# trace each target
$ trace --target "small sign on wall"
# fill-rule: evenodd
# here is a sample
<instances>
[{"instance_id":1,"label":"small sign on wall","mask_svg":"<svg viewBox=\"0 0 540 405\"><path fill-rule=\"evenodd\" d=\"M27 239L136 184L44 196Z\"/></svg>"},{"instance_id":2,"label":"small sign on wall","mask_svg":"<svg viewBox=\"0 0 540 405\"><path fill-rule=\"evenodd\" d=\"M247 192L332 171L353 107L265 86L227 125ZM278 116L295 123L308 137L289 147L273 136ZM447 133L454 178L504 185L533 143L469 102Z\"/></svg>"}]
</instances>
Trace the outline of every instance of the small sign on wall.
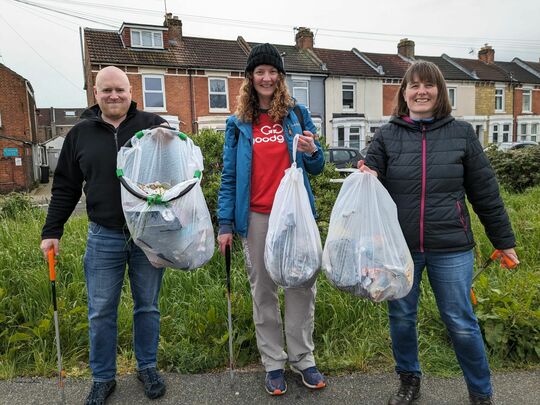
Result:
<instances>
[{"instance_id":1,"label":"small sign on wall","mask_svg":"<svg viewBox=\"0 0 540 405\"><path fill-rule=\"evenodd\" d=\"M3 156L6 157L15 157L19 156L18 149L19 148L3 148Z\"/></svg>"},{"instance_id":2,"label":"small sign on wall","mask_svg":"<svg viewBox=\"0 0 540 405\"><path fill-rule=\"evenodd\" d=\"M22 166L22 158L18 157L16 157L15 160L15 166Z\"/></svg>"}]
</instances>

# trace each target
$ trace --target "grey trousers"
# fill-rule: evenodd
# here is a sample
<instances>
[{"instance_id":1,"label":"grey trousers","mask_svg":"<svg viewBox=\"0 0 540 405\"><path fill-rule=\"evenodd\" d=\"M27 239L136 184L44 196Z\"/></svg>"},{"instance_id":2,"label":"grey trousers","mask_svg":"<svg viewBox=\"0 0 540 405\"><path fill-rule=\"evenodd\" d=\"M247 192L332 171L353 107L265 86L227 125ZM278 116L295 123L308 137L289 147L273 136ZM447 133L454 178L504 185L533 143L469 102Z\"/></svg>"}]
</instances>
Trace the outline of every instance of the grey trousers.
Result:
<instances>
[{"instance_id":1,"label":"grey trousers","mask_svg":"<svg viewBox=\"0 0 540 405\"><path fill-rule=\"evenodd\" d=\"M284 289L285 303L285 335L288 355L285 351L285 343L283 333L283 325L278 297L278 287L271 279L265 267L264 260L264 254L265 240L268 228L269 215L250 212L248 232L247 238L243 238L243 244L247 271L250 284L253 303L253 317L255 326L257 343L263 365L267 372L278 369L284 369L286 362L301 370L315 365L313 353L314 348L313 337L316 284L309 288Z\"/></svg>"}]
</instances>

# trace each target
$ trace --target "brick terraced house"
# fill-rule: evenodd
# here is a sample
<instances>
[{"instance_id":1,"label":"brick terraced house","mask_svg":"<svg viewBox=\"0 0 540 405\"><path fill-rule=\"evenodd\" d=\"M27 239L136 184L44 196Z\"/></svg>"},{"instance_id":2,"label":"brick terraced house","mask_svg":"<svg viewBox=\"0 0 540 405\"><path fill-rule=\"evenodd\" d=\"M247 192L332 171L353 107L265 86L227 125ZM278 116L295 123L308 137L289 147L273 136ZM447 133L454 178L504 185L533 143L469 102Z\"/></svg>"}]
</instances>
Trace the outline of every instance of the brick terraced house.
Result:
<instances>
[{"instance_id":1,"label":"brick terraced house","mask_svg":"<svg viewBox=\"0 0 540 405\"><path fill-rule=\"evenodd\" d=\"M6 66L0 63L0 193L7 193L13 191L21 191L31 189L35 181L39 179L41 159L47 159L41 155L42 150L37 144L37 120L34 93L33 89L29 81Z\"/></svg>"}]
</instances>

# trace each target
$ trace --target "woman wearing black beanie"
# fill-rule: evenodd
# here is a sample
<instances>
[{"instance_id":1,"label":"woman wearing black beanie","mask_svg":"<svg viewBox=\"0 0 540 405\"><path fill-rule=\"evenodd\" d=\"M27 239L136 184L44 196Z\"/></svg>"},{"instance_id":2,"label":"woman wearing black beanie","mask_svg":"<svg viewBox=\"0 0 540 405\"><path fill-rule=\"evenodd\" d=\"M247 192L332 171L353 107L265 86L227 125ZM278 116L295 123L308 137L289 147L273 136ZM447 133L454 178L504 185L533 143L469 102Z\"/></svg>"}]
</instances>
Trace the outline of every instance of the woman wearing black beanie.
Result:
<instances>
[{"instance_id":1,"label":"woman wearing black beanie","mask_svg":"<svg viewBox=\"0 0 540 405\"><path fill-rule=\"evenodd\" d=\"M300 133L296 158L297 166L303 169L303 178L309 197L313 215L315 215L314 201L307 173L315 175L321 173L324 167L324 156L315 135L316 130L306 106L297 105L287 90L283 60L277 49L269 43L255 45L248 58L245 73L245 79L240 91L238 109L227 121L223 158L223 168L218 201L219 234L218 239L220 250L224 254L226 246L232 246L233 231L241 237L244 249L246 266L253 300L253 314L258 348L266 371L265 388L270 395L283 395L287 389L284 373L284 365L288 362L292 370L300 375L304 384L309 388L318 389L325 387L324 377L316 368L313 354L314 346L312 336L313 331L316 285L305 288L285 289L285 340L283 334L283 325L278 297L277 286L269 276L264 263L265 240L268 228L268 222L275 194L285 170L291 166L293 137Z\"/></svg>"}]
</instances>

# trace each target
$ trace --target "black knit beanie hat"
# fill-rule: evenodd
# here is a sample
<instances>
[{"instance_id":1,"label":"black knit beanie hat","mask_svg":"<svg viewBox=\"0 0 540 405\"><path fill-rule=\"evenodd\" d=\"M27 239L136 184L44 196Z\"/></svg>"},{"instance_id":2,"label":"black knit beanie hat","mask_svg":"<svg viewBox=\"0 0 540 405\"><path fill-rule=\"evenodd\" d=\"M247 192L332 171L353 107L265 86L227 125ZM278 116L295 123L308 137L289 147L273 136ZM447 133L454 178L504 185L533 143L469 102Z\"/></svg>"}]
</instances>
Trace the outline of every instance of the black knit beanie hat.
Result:
<instances>
[{"instance_id":1,"label":"black knit beanie hat","mask_svg":"<svg viewBox=\"0 0 540 405\"><path fill-rule=\"evenodd\" d=\"M268 43L263 43L265 44L260 44L253 47L248 57L245 72L252 72L258 65L265 64L273 66L281 72L285 74L283 62L278 50L272 45Z\"/></svg>"}]
</instances>

